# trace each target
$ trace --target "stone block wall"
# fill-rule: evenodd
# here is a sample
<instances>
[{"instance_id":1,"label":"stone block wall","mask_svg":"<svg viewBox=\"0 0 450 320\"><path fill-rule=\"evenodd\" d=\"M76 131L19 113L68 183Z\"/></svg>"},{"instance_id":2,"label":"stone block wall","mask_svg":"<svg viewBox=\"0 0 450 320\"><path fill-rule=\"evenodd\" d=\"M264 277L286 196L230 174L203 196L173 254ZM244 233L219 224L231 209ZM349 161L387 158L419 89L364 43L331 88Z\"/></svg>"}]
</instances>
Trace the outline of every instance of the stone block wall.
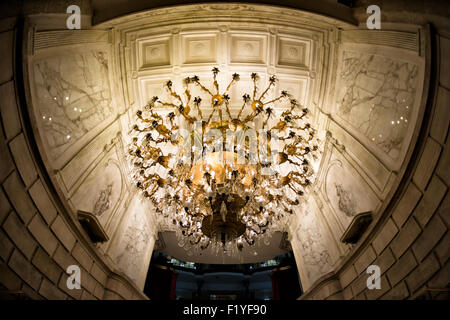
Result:
<instances>
[{"instance_id":1,"label":"stone block wall","mask_svg":"<svg viewBox=\"0 0 450 320\"><path fill-rule=\"evenodd\" d=\"M20 41L20 34L16 26L15 17L1 22L0 39L2 44L0 51L0 113L1 117L0 150L0 292L1 298L62 299L146 299L145 295L124 276L114 271L113 267L107 264L93 245L76 227L68 217L68 212L59 203L46 179L44 171L35 159L32 142L27 138L31 130L22 111L27 109L23 104L24 99L19 99L20 91L16 70L18 57L15 53L16 41ZM81 289L68 289L66 283L68 276L66 270L69 265L78 265L81 270Z\"/></svg>"},{"instance_id":2,"label":"stone block wall","mask_svg":"<svg viewBox=\"0 0 450 320\"><path fill-rule=\"evenodd\" d=\"M384 214L382 221L356 252L352 252L336 270L320 279L299 299L348 299L363 300L386 299L449 299L450 273L450 222L450 195L448 191L450 184L450 140L449 136L450 108L450 62L446 57L450 49L450 38L447 31L439 31L434 34L435 45L433 55L434 65L431 75L432 84L426 112L420 136L403 182ZM367 280L370 275L366 272L368 265L379 265L381 273L381 288L369 290L367 286Z\"/></svg>"},{"instance_id":3,"label":"stone block wall","mask_svg":"<svg viewBox=\"0 0 450 320\"><path fill-rule=\"evenodd\" d=\"M438 66L439 79L435 98L432 104L433 108L426 129L426 136L422 139L423 145L412 160L416 162L402 193L397 200L381 228L375 233L369 245L350 263L340 272L340 282L344 298L357 299L391 299L422 298L449 299L448 288L450 281L450 235L448 231L450 224L450 195L448 191L450 184L450 140L448 136L449 120L449 86L450 77L447 71L450 66L448 59L440 59ZM379 265L381 272L381 289L369 290L366 285L367 274L365 269L371 264ZM438 36L441 58L449 51L450 39L443 36Z\"/></svg>"}]
</instances>

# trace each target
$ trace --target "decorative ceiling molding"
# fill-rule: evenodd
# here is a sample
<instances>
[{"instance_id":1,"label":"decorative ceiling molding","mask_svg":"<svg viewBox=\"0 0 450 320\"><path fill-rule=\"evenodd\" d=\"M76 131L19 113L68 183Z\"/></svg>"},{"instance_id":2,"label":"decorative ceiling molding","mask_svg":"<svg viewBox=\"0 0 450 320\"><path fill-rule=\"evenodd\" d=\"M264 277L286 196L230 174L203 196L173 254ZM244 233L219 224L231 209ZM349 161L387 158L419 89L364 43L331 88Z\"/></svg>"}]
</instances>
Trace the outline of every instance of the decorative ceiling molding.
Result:
<instances>
[{"instance_id":1,"label":"decorative ceiling molding","mask_svg":"<svg viewBox=\"0 0 450 320\"><path fill-rule=\"evenodd\" d=\"M331 62L323 62L331 55L329 42L331 30L288 29L266 23L234 23L229 21L213 26L199 19L195 24L178 24L175 29L166 27L117 30L117 37L124 48L124 67L117 70L126 81L127 86L124 93L127 103L127 109L144 105L155 95L164 97L163 82L171 79L175 82L179 82L188 75L197 74L202 80L209 81L211 67L219 66L223 76L219 81L229 82L231 74L237 72L241 74L240 88L244 89L251 84L250 74L257 71L262 81L275 73L280 80L271 95L276 96L283 90L287 90L293 94L297 100L306 105L319 105L326 91L323 86L330 73L330 68L324 69L324 63L330 66ZM241 98L231 100L230 109L237 108L241 105ZM284 32L272 33L275 28ZM232 92L232 96L237 97L236 92ZM194 91L194 95L200 95Z\"/></svg>"},{"instance_id":2,"label":"decorative ceiling molding","mask_svg":"<svg viewBox=\"0 0 450 320\"><path fill-rule=\"evenodd\" d=\"M106 43L110 42L110 31L98 30L61 30L57 31L48 31L36 32L34 35L34 51L49 48L69 45L91 43Z\"/></svg>"},{"instance_id":3,"label":"decorative ceiling molding","mask_svg":"<svg viewBox=\"0 0 450 320\"><path fill-rule=\"evenodd\" d=\"M174 6L166 8L155 9L127 15L120 17L99 24L94 27L101 29L115 27L131 28L144 25L150 26L153 25L161 26L170 24L181 23L201 19L204 21L210 20L215 22L224 21L242 21L243 16L246 21L264 21L269 23L277 21L285 25L292 25L297 27L301 24L308 26L313 25L324 28L341 28L356 27L353 24L319 14L290 8L257 4L227 3L215 3L213 4L197 4Z\"/></svg>"},{"instance_id":4,"label":"decorative ceiling molding","mask_svg":"<svg viewBox=\"0 0 450 320\"><path fill-rule=\"evenodd\" d=\"M340 30L341 37L341 41L346 42L363 43L375 45L380 45L410 50L419 53L420 46L419 43L419 32L386 31L384 30Z\"/></svg>"}]
</instances>

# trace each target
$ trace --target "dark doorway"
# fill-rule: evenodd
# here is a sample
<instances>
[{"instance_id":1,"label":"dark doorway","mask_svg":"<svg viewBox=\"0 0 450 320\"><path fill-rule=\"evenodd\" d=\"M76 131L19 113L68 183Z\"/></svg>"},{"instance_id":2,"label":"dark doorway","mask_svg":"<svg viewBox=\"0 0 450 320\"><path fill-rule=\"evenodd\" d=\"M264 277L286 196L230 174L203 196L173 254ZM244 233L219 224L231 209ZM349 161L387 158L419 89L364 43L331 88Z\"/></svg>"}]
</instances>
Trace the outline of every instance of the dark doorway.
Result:
<instances>
[{"instance_id":1,"label":"dark doorway","mask_svg":"<svg viewBox=\"0 0 450 320\"><path fill-rule=\"evenodd\" d=\"M154 252L152 258L144 290L149 298L155 300L273 300L293 300L299 297L302 292L295 261L292 252L280 255L264 262L253 264L202 264L178 260L166 253Z\"/></svg>"}]
</instances>

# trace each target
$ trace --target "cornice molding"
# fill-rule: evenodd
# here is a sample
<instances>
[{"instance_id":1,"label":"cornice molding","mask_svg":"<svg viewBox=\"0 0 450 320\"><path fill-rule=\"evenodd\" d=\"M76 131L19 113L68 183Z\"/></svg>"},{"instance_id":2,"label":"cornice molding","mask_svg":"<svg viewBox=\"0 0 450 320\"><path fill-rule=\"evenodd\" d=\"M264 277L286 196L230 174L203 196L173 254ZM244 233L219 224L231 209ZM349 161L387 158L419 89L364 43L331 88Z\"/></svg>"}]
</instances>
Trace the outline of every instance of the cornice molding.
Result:
<instances>
[{"instance_id":1,"label":"cornice molding","mask_svg":"<svg viewBox=\"0 0 450 320\"><path fill-rule=\"evenodd\" d=\"M198 4L180 5L171 7L154 9L126 15L100 23L93 27L97 29L118 28L125 29L139 27L143 27L147 28L153 25L160 25L165 23L173 25L180 23L184 23L195 20L212 21L258 21L271 22L276 21L283 25L292 25L297 27L301 24L308 26L313 26L325 28L354 28L356 25L320 14L301 10L275 6L271 5L232 3L212 3L210 4Z\"/></svg>"}]
</instances>

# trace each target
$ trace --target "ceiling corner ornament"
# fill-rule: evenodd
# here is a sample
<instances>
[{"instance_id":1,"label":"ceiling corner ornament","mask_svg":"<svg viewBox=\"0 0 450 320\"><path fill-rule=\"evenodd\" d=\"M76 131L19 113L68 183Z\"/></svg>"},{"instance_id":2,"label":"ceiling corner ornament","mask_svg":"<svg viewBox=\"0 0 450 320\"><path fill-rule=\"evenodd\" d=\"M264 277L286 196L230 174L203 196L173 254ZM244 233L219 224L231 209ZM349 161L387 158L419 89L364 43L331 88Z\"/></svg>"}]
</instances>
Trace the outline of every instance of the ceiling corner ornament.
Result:
<instances>
[{"instance_id":1,"label":"ceiling corner ornament","mask_svg":"<svg viewBox=\"0 0 450 320\"><path fill-rule=\"evenodd\" d=\"M227 82L218 79L219 69L215 67L212 71L214 79L210 85L201 82L198 76L187 77L177 89L171 80L164 85L169 97L166 102L155 95L142 109L136 112L136 123L131 131L128 152L134 183L141 192L144 201L151 201L157 214L175 226L179 246L184 247L190 255L209 248L216 254L237 255L244 247L253 245L262 238L268 239L275 230L283 228L288 216L295 214L294 207L299 205L314 182L315 170L321 154L316 132L308 121L309 110L303 106L286 91L281 91L279 95L273 94L277 77L271 76L266 86L260 90L258 73L251 73L251 92L243 92L241 104L236 108L231 107L231 88L239 84L240 74L234 73ZM194 97L192 93L194 86L202 95Z\"/></svg>"}]
</instances>

